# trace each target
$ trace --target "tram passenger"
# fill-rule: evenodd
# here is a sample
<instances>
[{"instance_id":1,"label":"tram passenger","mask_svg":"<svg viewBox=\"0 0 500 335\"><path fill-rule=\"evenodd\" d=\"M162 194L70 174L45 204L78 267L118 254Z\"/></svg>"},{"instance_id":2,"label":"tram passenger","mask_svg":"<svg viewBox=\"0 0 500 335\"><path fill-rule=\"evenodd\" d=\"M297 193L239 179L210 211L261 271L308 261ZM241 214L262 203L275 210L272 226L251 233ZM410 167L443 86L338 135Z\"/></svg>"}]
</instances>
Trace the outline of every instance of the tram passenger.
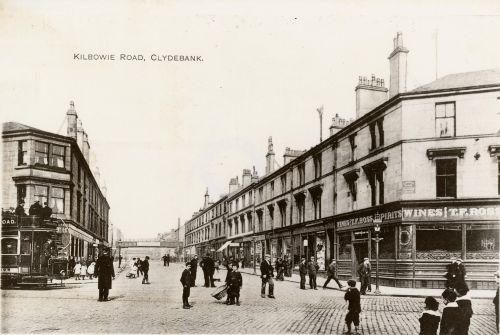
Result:
<instances>
[{"instance_id":1,"label":"tram passenger","mask_svg":"<svg viewBox=\"0 0 500 335\"><path fill-rule=\"evenodd\" d=\"M24 208L24 201L20 201L18 205L15 210L15 215L22 216L26 216L26 214Z\"/></svg>"},{"instance_id":2,"label":"tram passenger","mask_svg":"<svg viewBox=\"0 0 500 335\"><path fill-rule=\"evenodd\" d=\"M30 206L29 211L29 215L35 215L39 216L41 213L42 207L39 202L41 201L37 200Z\"/></svg>"}]
</instances>

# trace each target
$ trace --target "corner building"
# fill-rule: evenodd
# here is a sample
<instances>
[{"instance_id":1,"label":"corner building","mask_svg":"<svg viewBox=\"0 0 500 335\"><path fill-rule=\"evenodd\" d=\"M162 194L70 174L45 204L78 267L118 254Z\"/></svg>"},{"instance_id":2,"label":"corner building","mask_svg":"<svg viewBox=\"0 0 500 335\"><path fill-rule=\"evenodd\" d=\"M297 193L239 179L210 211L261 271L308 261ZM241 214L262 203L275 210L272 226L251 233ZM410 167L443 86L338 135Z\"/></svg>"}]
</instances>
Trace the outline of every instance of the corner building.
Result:
<instances>
[{"instance_id":1,"label":"corner building","mask_svg":"<svg viewBox=\"0 0 500 335\"><path fill-rule=\"evenodd\" d=\"M102 246L108 245L109 205L105 196L96 179L96 170L92 171L89 161L90 147L87 136L77 119L78 118L72 102L68 114L68 136L59 135L14 122L4 123L2 135L3 145L2 209L15 208L22 199L25 203L25 212L28 213L29 207L38 199L42 205L47 201L53 212L52 218L57 219L58 231L62 234L62 238L58 243L59 252L66 257L73 256L78 259L96 255ZM40 250L43 241L35 241L34 250ZM26 248L21 244L21 251Z\"/></svg>"}]
</instances>

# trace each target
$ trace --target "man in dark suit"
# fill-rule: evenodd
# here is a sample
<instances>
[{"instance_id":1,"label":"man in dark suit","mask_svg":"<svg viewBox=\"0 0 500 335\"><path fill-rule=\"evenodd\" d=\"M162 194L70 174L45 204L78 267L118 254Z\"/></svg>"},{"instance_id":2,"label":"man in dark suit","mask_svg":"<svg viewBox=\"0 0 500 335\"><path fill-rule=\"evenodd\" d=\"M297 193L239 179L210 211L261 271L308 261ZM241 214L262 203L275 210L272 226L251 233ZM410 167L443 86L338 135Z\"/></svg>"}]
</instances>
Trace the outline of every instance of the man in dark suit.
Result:
<instances>
[{"instance_id":1,"label":"man in dark suit","mask_svg":"<svg viewBox=\"0 0 500 335\"><path fill-rule=\"evenodd\" d=\"M24 208L24 203L25 205L24 201L20 201L18 205L15 210L15 215L21 216L25 216L26 214Z\"/></svg>"},{"instance_id":2,"label":"man in dark suit","mask_svg":"<svg viewBox=\"0 0 500 335\"><path fill-rule=\"evenodd\" d=\"M146 256L144 261L142 261L142 270L144 275L143 278L142 284L150 284L148 279L149 279L148 275L149 271L149 256Z\"/></svg>"},{"instance_id":3,"label":"man in dark suit","mask_svg":"<svg viewBox=\"0 0 500 335\"><path fill-rule=\"evenodd\" d=\"M44 202L44 206L41 210L40 214L43 220L48 220L50 219L53 212L51 208L49 207L47 202Z\"/></svg>"},{"instance_id":4,"label":"man in dark suit","mask_svg":"<svg viewBox=\"0 0 500 335\"><path fill-rule=\"evenodd\" d=\"M200 263L200 267L202 268L204 275L205 284L203 285L206 287L215 287L213 276L215 269L215 264L213 260L210 256L211 255L207 254Z\"/></svg>"},{"instance_id":5,"label":"man in dark suit","mask_svg":"<svg viewBox=\"0 0 500 335\"><path fill-rule=\"evenodd\" d=\"M274 283L272 277L274 276L273 272L274 270L271 264L271 258L269 254L266 254L265 257L264 261L262 261L260 267L262 283L261 290L261 297L265 299L265 294L266 284L269 283L269 292L268 297L271 298L275 298L273 292L274 294Z\"/></svg>"},{"instance_id":6,"label":"man in dark suit","mask_svg":"<svg viewBox=\"0 0 500 335\"><path fill-rule=\"evenodd\" d=\"M35 203L30 206L29 211L29 215L37 215L37 216L41 214L42 207L39 202L39 200L36 200Z\"/></svg>"},{"instance_id":7,"label":"man in dark suit","mask_svg":"<svg viewBox=\"0 0 500 335\"><path fill-rule=\"evenodd\" d=\"M360 280L361 284L360 293L361 295L365 295L368 287L370 285L371 267L370 263L368 258L364 258L364 262L360 264L358 268L358 273Z\"/></svg>"},{"instance_id":8,"label":"man in dark suit","mask_svg":"<svg viewBox=\"0 0 500 335\"><path fill-rule=\"evenodd\" d=\"M315 260L314 256L311 256L310 261L308 264L309 282L310 288L316 290L317 290L317 285L316 281L317 277L317 271L319 270L319 266L318 264Z\"/></svg>"},{"instance_id":9,"label":"man in dark suit","mask_svg":"<svg viewBox=\"0 0 500 335\"><path fill-rule=\"evenodd\" d=\"M182 297L183 301L183 309L188 309L192 307L194 307L193 306L189 304L188 299L190 295L190 287L192 286L191 267L191 262L186 262L186 268L182 273L180 280L183 286L183 293Z\"/></svg>"},{"instance_id":10,"label":"man in dark suit","mask_svg":"<svg viewBox=\"0 0 500 335\"><path fill-rule=\"evenodd\" d=\"M306 280L305 277L307 273L307 266L305 261L305 257L302 257L301 260L299 267L300 281L300 289L306 290L305 285Z\"/></svg>"},{"instance_id":11,"label":"man in dark suit","mask_svg":"<svg viewBox=\"0 0 500 335\"><path fill-rule=\"evenodd\" d=\"M109 255L109 249L105 248L103 251L103 255L98 258L95 267L95 272L98 277L98 281L99 297L98 301L109 301L108 297L109 291L112 287L112 280L115 279L114 267L110 256Z\"/></svg>"},{"instance_id":12,"label":"man in dark suit","mask_svg":"<svg viewBox=\"0 0 500 335\"><path fill-rule=\"evenodd\" d=\"M197 255L194 255L193 259L190 262L191 266L190 270L191 274L191 287L195 287L196 276L198 264L198 259Z\"/></svg>"}]
</instances>

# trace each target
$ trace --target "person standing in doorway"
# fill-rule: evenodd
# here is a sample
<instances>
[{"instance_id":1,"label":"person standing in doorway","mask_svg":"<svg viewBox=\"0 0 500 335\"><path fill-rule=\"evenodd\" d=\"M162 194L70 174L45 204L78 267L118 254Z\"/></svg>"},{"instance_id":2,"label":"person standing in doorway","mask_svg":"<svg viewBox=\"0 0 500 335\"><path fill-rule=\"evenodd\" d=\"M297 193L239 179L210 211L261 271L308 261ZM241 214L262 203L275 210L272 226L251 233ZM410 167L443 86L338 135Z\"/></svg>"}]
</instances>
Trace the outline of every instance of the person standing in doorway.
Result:
<instances>
[{"instance_id":1,"label":"person standing in doorway","mask_svg":"<svg viewBox=\"0 0 500 335\"><path fill-rule=\"evenodd\" d=\"M262 281L261 290L261 297L265 299L265 294L266 284L269 284L269 292L268 297L271 298L275 298L274 293L274 283L272 278L274 275L273 270L274 272L274 270L271 264L271 256L268 254L266 254L265 257L260 266L261 276Z\"/></svg>"},{"instance_id":2,"label":"person standing in doorway","mask_svg":"<svg viewBox=\"0 0 500 335\"><path fill-rule=\"evenodd\" d=\"M95 267L95 271L98 277L98 281L99 297L98 301L108 301L109 291L112 287L112 280L115 279L115 274L113 264L111 259L109 255L109 249L105 248L103 251L103 255L98 258Z\"/></svg>"},{"instance_id":3,"label":"person standing in doorway","mask_svg":"<svg viewBox=\"0 0 500 335\"><path fill-rule=\"evenodd\" d=\"M324 284L323 287L325 290L327 286L331 279L334 279L338 285L341 290L343 287L338 279L336 275L337 268L336 267L336 261L334 260L333 259L327 269L327 279Z\"/></svg>"},{"instance_id":4,"label":"person standing in doorway","mask_svg":"<svg viewBox=\"0 0 500 335\"><path fill-rule=\"evenodd\" d=\"M364 260L362 264L360 264L357 271L360 279L361 285L361 287L360 291L361 295L365 295L368 287L370 285L371 267L370 263L368 258L364 258Z\"/></svg>"}]
</instances>

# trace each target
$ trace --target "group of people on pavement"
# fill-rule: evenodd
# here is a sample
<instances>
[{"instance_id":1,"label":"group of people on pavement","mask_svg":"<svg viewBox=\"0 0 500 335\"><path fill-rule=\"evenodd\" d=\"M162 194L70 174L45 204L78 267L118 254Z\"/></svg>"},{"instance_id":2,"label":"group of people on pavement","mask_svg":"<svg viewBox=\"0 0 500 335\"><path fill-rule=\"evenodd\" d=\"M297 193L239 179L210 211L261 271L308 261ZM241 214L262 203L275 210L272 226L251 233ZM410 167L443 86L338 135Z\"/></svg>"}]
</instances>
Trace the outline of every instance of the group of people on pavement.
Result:
<instances>
[{"instance_id":1,"label":"group of people on pavement","mask_svg":"<svg viewBox=\"0 0 500 335\"><path fill-rule=\"evenodd\" d=\"M135 257L130 260L129 265L130 269L126 276L126 277L130 279L133 278L138 278L141 274L143 277L142 284L150 284L149 279L149 256L145 256L145 260L142 260L138 257L139 258L135 258Z\"/></svg>"},{"instance_id":2,"label":"group of people on pavement","mask_svg":"<svg viewBox=\"0 0 500 335\"><path fill-rule=\"evenodd\" d=\"M168 267L170 263L170 255L168 254L164 254L166 255L162 256L163 264L164 262L164 267Z\"/></svg>"}]
</instances>

